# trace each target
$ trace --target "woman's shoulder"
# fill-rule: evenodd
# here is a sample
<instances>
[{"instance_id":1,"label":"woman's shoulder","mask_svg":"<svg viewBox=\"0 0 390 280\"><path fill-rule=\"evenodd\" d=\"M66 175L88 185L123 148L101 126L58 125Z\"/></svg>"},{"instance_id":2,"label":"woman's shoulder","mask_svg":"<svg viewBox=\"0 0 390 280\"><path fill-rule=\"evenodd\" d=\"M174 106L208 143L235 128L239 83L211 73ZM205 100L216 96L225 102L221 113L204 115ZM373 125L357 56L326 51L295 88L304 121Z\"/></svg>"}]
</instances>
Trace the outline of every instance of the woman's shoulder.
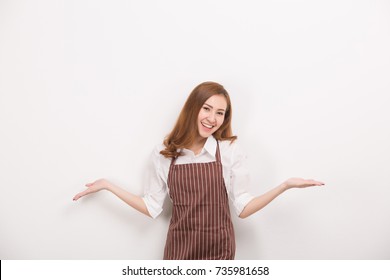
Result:
<instances>
[{"instance_id":1,"label":"woman's shoulder","mask_svg":"<svg viewBox=\"0 0 390 280\"><path fill-rule=\"evenodd\" d=\"M158 143L160 144L156 144L153 149L151 155L152 160L156 163L160 163L160 164L166 161L167 161L171 160L163 156L160 152L165 149L165 145L162 143Z\"/></svg>"},{"instance_id":2,"label":"woman's shoulder","mask_svg":"<svg viewBox=\"0 0 390 280\"><path fill-rule=\"evenodd\" d=\"M164 159L168 159L165 156L160 153L161 151L165 150L166 146L162 143L159 143L155 145L152 152L153 156L157 158Z\"/></svg>"},{"instance_id":3,"label":"woman's shoulder","mask_svg":"<svg viewBox=\"0 0 390 280\"><path fill-rule=\"evenodd\" d=\"M220 140L219 143L220 149L223 154L232 156L232 157L238 154L244 154L244 152L238 139L237 139L233 141L227 140Z\"/></svg>"},{"instance_id":4,"label":"woman's shoulder","mask_svg":"<svg viewBox=\"0 0 390 280\"><path fill-rule=\"evenodd\" d=\"M163 143L159 143L155 145L153 149L153 154L155 155L159 155L163 156L160 154L160 150L161 151L165 149L165 145Z\"/></svg>"}]
</instances>

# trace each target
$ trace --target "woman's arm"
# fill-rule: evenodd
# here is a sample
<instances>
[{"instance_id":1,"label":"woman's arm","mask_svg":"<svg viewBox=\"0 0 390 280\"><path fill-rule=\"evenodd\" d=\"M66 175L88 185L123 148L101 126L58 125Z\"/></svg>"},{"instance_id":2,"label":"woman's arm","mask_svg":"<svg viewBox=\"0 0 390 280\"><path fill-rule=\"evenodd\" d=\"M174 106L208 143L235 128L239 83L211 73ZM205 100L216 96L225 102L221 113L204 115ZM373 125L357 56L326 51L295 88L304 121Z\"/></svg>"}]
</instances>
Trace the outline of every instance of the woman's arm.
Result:
<instances>
[{"instance_id":1,"label":"woman's arm","mask_svg":"<svg viewBox=\"0 0 390 280\"><path fill-rule=\"evenodd\" d=\"M313 186L321 186L325 184L319 181L311 180L307 180L300 178L291 178L286 181L280 185L262 195L259 196L253 199L245 206L243 210L239 216L241 218L245 218L253 214L261 209L267 205L273 200L285 191L291 188L303 188Z\"/></svg>"},{"instance_id":2,"label":"woman's arm","mask_svg":"<svg viewBox=\"0 0 390 280\"><path fill-rule=\"evenodd\" d=\"M141 197L133 194L115 185L104 179L100 179L94 182L86 184L87 189L84 191L77 194L73 199L75 201L84 196L93 193L103 190L107 190L111 192L119 198L130 206L142 213L150 217L151 217L147 209L146 205Z\"/></svg>"}]
</instances>

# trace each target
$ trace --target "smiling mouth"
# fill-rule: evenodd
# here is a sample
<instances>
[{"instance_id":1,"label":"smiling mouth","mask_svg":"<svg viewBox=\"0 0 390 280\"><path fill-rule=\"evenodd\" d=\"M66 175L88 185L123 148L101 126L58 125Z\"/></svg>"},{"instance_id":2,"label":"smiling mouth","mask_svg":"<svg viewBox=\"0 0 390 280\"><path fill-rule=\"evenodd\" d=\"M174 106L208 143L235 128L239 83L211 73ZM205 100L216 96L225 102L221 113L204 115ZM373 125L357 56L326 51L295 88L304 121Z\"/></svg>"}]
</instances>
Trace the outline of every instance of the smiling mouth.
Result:
<instances>
[{"instance_id":1,"label":"smiling mouth","mask_svg":"<svg viewBox=\"0 0 390 280\"><path fill-rule=\"evenodd\" d=\"M214 126L206 124L202 122L201 123L202 125L207 128L210 129L214 128Z\"/></svg>"}]
</instances>

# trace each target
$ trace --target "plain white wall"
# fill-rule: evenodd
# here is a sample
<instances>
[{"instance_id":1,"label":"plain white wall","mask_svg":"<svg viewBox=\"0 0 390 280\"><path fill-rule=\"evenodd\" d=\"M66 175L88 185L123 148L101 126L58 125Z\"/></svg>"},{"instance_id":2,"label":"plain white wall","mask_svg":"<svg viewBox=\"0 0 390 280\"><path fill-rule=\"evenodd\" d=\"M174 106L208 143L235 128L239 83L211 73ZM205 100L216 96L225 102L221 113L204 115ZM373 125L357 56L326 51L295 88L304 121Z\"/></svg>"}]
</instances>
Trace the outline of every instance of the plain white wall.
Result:
<instances>
[{"instance_id":1,"label":"plain white wall","mask_svg":"<svg viewBox=\"0 0 390 280\"><path fill-rule=\"evenodd\" d=\"M245 220L234 218L237 240L237 259L390 259L390 184L388 179L390 163L389 99L390 85L390 3L384 0L290 1L186 1L174 0L156 1L48 0L30 1L0 0L0 259L161 259L169 220L170 207L155 221L135 211L108 192L97 193L74 203L71 197L84 189L85 183L104 177L136 194L142 195L146 168L151 150L170 130L188 94L200 82L210 80L222 83L231 94L234 112L233 128L249 157L248 163L252 176L251 193L260 194L293 176L318 179L326 182L326 187L288 191L260 212Z\"/></svg>"}]
</instances>

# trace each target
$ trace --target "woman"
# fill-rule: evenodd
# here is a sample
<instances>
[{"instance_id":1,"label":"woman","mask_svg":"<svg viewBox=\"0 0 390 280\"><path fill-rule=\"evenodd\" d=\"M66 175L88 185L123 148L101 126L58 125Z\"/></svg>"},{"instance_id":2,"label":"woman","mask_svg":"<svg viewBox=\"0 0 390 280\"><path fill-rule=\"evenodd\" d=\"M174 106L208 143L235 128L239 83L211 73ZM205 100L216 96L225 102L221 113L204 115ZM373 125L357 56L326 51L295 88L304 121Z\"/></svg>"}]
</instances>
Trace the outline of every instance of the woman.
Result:
<instances>
[{"instance_id":1,"label":"woman","mask_svg":"<svg viewBox=\"0 0 390 280\"><path fill-rule=\"evenodd\" d=\"M161 213L164 200L168 192L173 205L173 211L168 231L164 254L164 259L234 259L235 251L235 240L233 227L230 214L228 197L232 200L235 212L240 218L245 218L260 210L283 192L291 188L300 188L325 185L322 182L297 178L291 178L264 194L257 197L253 196L246 191L249 182L247 170L243 166L244 155L235 141L237 137L232 134L231 124L232 110L229 95L222 85L212 82L206 82L197 86L189 96L172 131L166 138L163 143L156 148L153 154L153 162L154 168L151 173L149 185L146 189L143 197L134 195L111 183L104 179L100 179L92 183L86 184L88 188L74 197L75 201L81 197L104 189L109 191L140 212L155 219Z\"/></svg>"}]
</instances>

